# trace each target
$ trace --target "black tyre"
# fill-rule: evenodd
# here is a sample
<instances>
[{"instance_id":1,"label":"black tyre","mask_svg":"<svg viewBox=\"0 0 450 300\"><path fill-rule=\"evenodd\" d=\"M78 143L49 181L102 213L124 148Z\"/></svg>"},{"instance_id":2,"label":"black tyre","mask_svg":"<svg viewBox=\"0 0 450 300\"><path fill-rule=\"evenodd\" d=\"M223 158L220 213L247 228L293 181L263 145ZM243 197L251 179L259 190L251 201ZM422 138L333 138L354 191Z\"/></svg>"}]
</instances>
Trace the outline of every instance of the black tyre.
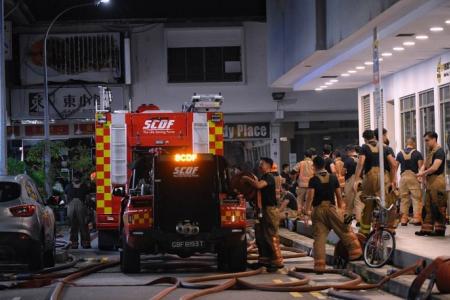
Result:
<instances>
[{"instance_id":1,"label":"black tyre","mask_svg":"<svg viewBox=\"0 0 450 300\"><path fill-rule=\"evenodd\" d=\"M140 271L140 255L139 251L132 249L126 245L124 245L121 253L120 258L121 271L124 273L139 273Z\"/></svg>"},{"instance_id":2,"label":"black tyre","mask_svg":"<svg viewBox=\"0 0 450 300\"><path fill-rule=\"evenodd\" d=\"M227 240L223 246L219 248L218 255L218 269L223 271L238 272L245 271L247 264L247 246L246 235L242 234L241 236L234 237Z\"/></svg>"},{"instance_id":3,"label":"black tyre","mask_svg":"<svg viewBox=\"0 0 450 300\"><path fill-rule=\"evenodd\" d=\"M115 232L113 231L109 231L99 230L98 233L98 248L101 250L114 250L115 248L115 240L116 242L115 236Z\"/></svg>"},{"instance_id":4,"label":"black tyre","mask_svg":"<svg viewBox=\"0 0 450 300\"><path fill-rule=\"evenodd\" d=\"M30 250L29 260L28 265L30 270L32 271L36 271L41 270L44 266L44 250L41 241L33 243L33 244Z\"/></svg>"},{"instance_id":5,"label":"black tyre","mask_svg":"<svg viewBox=\"0 0 450 300\"><path fill-rule=\"evenodd\" d=\"M52 267L55 265L56 249L56 239L55 241L56 235L56 229L54 229L53 238L51 245L48 246L46 251L44 253L44 258L43 256L44 262L44 267Z\"/></svg>"},{"instance_id":6,"label":"black tyre","mask_svg":"<svg viewBox=\"0 0 450 300\"><path fill-rule=\"evenodd\" d=\"M396 242L393 233L385 229L377 230L371 232L364 246L364 251L363 255L366 265L373 268L379 268L383 266L391 260L396 248Z\"/></svg>"}]
</instances>

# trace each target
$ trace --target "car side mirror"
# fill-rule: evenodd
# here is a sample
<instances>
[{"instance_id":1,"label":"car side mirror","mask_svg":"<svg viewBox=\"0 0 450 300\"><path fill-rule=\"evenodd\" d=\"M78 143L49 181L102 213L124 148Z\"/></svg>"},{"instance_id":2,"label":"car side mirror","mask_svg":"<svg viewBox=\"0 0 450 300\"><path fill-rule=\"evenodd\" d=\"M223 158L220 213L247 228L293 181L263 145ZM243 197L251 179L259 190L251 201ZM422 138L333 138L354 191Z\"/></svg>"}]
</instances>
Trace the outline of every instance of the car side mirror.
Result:
<instances>
[{"instance_id":1,"label":"car side mirror","mask_svg":"<svg viewBox=\"0 0 450 300\"><path fill-rule=\"evenodd\" d=\"M123 187L115 187L113 190L112 194L115 196L124 197L126 195L125 190L125 188Z\"/></svg>"}]
</instances>

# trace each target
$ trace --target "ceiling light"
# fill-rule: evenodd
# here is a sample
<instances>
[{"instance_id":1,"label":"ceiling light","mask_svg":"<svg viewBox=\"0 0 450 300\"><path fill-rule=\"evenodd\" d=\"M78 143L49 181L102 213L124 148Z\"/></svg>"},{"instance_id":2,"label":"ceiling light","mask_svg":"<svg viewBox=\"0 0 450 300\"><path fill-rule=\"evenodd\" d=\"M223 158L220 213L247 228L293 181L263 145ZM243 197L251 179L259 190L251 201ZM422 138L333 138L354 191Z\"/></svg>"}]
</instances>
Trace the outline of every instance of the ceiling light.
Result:
<instances>
[{"instance_id":1,"label":"ceiling light","mask_svg":"<svg viewBox=\"0 0 450 300\"><path fill-rule=\"evenodd\" d=\"M330 82L326 82L325 85L332 85L334 83Z\"/></svg>"},{"instance_id":2,"label":"ceiling light","mask_svg":"<svg viewBox=\"0 0 450 300\"><path fill-rule=\"evenodd\" d=\"M315 91L322 91L323 89L319 87L320 88L315 88Z\"/></svg>"},{"instance_id":3,"label":"ceiling light","mask_svg":"<svg viewBox=\"0 0 450 300\"><path fill-rule=\"evenodd\" d=\"M356 69L360 70L364 70L366 68L363 66L357 66Z\"/></svg>"},{"instance_id":4,"label":"ceiling light","mask_svg":"<svg viewBox=\"0 0 450 300\"><path fill-rule=\"evenodd\" d=\"M333 79L329 81L333 83L335 83L339 81L337 79Z\"/></svg>"},{"instance_id":5,"label":"ceiling light","mask_svg":"<svg viewBox=\"0 0 450 300\"><path fill-rule=\"evenodd\" d=\"M379 60L380 62L384 60L383 58L379 58Z\"/></svg>"},{"instance_id":6,"label":"ceiling light","mask_svg":"<svg viewBox=\"0 0 450 300\"><path fill-rule=\"evenodd\" d=\"M350 76L350 74L346 73L342 73L341 76L346 77Z\"/></svg>"},{"instance_id":7,"label":"ceiling light","mask_svg":"<svg viewBox=\"0 0 450 300\"><path fill-rule=\"evenodd\" d=\"M443 27L435 26L437 27L431 27L429 30L433 32L439 32L444 30Z\"/></svg>"},{"instance_id":8,"label":"ceiling light","mask_svg":"<svg viewBox=\"0 0 450 300\"><path fill-rule=\"evenodd\" d=\"M371 61L367 61L363 64L368 65L373 65L373 62Z\"/></svg>"},{"instance_id":9,"label":"ceiling light","mask_svg":"<svg viewBox=\"0 0 450 300\"><path fill-rule=\"evenodd\" d=\"M406 41L402 44L405 46L411 46L415 45L415 42L411 41Z\"/></svg>"},{"instance_id":10,"label":"ceiling light","mask_svg":"<svg viewBox=\"0 0 450 300\"><path fill-rule=\"evenodd\" d=\"M405 49L402 47L396 46L398 47L394 47L393 50L396 51L402 51Z\"/></svg>"},{"instance_id":11,"label":"ceiling light","mask_svg":"<svg viewBox=\"0 0 450 300\"><path fill-rule=\"evenodd\" d=\"M356 73L358 71L353 70L349 70L346 72L351 73Z\"/></svg>"},{"instance_id":12,"label":"ceiling light","mask_svg":"<svg viewBox=\"0 0 450 300\"><path fill-rule=\"evenodd\" d=\"M319 87L323 89L324 89L328 87L329 86L323 85Z\"/></svg>"},{"instance_id":13,"label":"ceiling light","mask_svg":"<svg viewBox=\"0 0 450 300\"><path fill-rule=\"evenodd\" d=\"M392 53L388 52L383 52L381 55L384 57L388 57L392 56Z\"/></svg>"},{"instance_id":14,"label":"ceiling light","mask_svg":"<svg viewBox=\"0 0 450 300\"><path fill-rule=\"evenodd\" d=\"M428 36L426 35L417 35L415 38L419 40L424 40L428 39Z\"/></svg>"}]
</instances>

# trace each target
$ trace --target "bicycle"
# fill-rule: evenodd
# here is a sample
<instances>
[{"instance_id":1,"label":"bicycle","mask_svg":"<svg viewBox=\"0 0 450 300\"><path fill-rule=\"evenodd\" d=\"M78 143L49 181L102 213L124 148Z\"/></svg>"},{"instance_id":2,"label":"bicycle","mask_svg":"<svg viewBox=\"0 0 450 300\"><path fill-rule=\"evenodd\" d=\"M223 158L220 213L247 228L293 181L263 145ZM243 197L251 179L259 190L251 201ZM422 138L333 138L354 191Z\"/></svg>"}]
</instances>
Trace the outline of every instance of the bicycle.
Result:
<instances>
[{"instance_id":1,"label":"bicycle","mask_svg":"<svg viewBox=\"0 0 450 300\"><path fill-rule=\"evenodd\" d=\"M367 266L374 268L380 268L390 261L396 248L396 243L394 233L387 229L387 225L393 217L395 205L391 204L389 208L386 208L381 205L381 201L379 197L365 197L366 204L369 201L374 201L375 205L373 213L373 229L370 233L364 245L363 258Z\"/></svg>"}]
</instances>

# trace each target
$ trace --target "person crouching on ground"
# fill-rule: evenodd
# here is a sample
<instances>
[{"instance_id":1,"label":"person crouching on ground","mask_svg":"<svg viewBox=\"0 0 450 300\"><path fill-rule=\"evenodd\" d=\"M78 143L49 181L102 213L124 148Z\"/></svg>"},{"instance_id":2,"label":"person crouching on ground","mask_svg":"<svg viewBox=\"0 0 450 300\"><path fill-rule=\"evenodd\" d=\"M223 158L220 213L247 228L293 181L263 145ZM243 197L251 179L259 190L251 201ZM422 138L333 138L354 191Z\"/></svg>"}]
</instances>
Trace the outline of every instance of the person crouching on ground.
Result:
<instances>
[{"instance_id":1,"label":"person crouching on ground","mask_svg":"<svg viewBox=\"0 0 450 300\"><path fill-rule=\"evenodd\" d=\"M325 248L328 235L332 229L342 241L349 253L349 260L355 260L361 257L362 253L361 245L349 225L345 224L342 216L337 213L335 197L338 205L342 208L345 206L341 196L341 191L337 177L333 174L329 174L325 168L325 160L321 157L315 157L313 162L315 174L309 181L306 207L307 209L306 214L311 216L313 230L313 234L314 242L313 246L314 258L314 271L319 272L326 270L326 257ZM311 214L311 204L313 209Z\"/></svg>"},{"instance_id":2,"label":"person crouching on ground","mask_svg":"<svg viewBox=\"0 0 450 300\"><path fill-rule=\"evenodd\" d=\"M258 197L259 199L257 207L261 202L261 207L258 207L258 218L255 223L255 236L259 254L258 263L253 267L265 266L270 273L284 267L283 263L283 259L281 254L280 241L278 234L279 226L279 211L277 207L275 180L271 172L273 165L273 160L263 156L260 160L259 167L262 175L259 181L248 176L243 176L242 181L250 183L254 188L258 190Z\"/></svg>"},{"instance_id":3,"label":"person crouching on ground","mask_svg":"<svg viewBox=\"0 0 450 300\"><path fill-rule=\"evenodd\" d=\"M288 184L284 183L282 186L281 195L281 199L279 209L280 217L284 219L287 218L296 218L298 209L297 204L296 196L289 191L290 187Z\"/></svg>"}]
</instances>

